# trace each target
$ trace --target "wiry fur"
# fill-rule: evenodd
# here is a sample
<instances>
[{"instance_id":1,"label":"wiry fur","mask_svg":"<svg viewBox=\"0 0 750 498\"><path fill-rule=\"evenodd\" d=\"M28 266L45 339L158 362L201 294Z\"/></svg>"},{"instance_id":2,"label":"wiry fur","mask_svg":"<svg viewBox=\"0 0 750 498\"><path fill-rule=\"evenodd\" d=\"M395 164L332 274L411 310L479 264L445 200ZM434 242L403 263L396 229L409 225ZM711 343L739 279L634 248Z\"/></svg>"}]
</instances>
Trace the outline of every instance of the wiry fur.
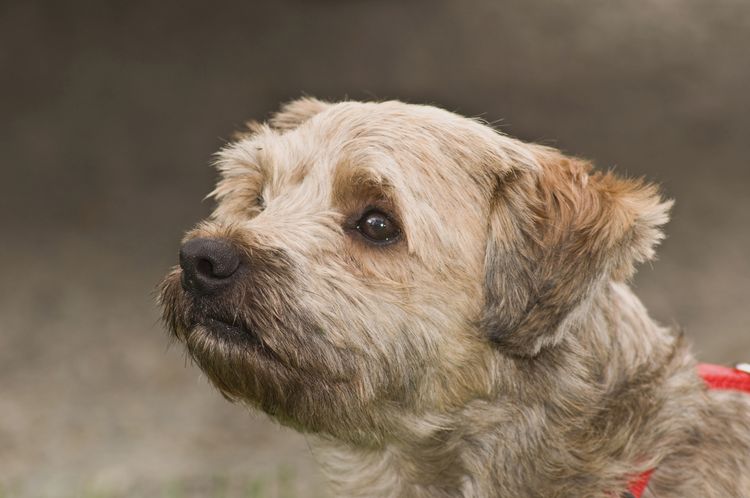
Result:
<instances>
[{"instance_id":1,"label":"wiry fur","mask_svg":"<svg viewBox=\"0 0 750 498\"><path fill-rule=\"evenodd\" d=\"M222 176L213 194L218 203L213 216L187 235L228 238L244 256L237 284L220 295L195 297L182 290L178 267L163 281L161 299L168 327L223 394L262 409L281 422L309 434L339 496L458 497L612 497L623 491L629 479L647 469L656 468L646 497L750 497L750 401L740 393L706 391L681 337L655 324L625 283L635 263L651 259L669 208L652 185L593 172L587 162L506 137L480 123L438 109L395 102L329 104L310 98L288 104L266 124L251 123L250 130L219 154L218 168ZM369 244L356 230L356 220L372 206L389 213L402 229L402 239L386 247ZM234 324L245 333L230 333L210 320Z\"/></svg>"}]
</instances>

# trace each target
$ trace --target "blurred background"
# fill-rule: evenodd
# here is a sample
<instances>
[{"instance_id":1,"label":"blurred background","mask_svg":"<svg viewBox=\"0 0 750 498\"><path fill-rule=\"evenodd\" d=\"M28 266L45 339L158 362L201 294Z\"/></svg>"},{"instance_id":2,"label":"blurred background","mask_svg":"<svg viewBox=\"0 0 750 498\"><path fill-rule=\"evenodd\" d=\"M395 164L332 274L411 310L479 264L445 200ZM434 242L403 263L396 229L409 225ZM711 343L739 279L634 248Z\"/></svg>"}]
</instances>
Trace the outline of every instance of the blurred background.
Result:
<instances>
[{"instance_id":1,"label":"blurred background","mask_svg":"<svg viewBox=\"0 0 750 498\"><path fill-rule=\"evenodd\" d=\"M683 327L703 360L726 363L750 358L750 3L740 0L645 0L632 2L507 0L433 1L361 0L226 2L132 2L0 2L0 271L0 497L82 497L327 496L304 438L222 399L162 332L152 289L175 260L181 234L212 208L203 198L215 182L211 156L247 118L263 119L282 102L306 94L328 99L398 99L435 105L495 122L504 132L593 159L599 166L658 181L677 202L658 261L642 267L633 285L657 320Z\"/></svg>"}]
</instances>

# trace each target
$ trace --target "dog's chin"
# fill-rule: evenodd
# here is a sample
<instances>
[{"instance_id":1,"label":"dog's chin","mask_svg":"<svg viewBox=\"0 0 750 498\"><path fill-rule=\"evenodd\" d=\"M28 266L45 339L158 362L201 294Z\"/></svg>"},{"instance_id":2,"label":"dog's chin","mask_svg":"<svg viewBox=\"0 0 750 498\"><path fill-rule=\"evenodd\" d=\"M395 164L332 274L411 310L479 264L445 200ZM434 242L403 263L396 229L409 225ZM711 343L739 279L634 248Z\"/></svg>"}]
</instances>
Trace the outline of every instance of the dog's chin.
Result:
<instances>
[{"instance_id":1,"label":"dog's chin","mask_svg":"<svg viewBox=\"0 0 750 498\"><path fill-rule=\"evenodd\" d=\"M224 396L233 401L244 401L255 405L271 394L268 389L274 385L268 381L274 379L279 383L288 373L288 369L276 354L247 326L214 318L200 318L178 335L186 348L190 356Z\"/></svg>"}]
</instances>

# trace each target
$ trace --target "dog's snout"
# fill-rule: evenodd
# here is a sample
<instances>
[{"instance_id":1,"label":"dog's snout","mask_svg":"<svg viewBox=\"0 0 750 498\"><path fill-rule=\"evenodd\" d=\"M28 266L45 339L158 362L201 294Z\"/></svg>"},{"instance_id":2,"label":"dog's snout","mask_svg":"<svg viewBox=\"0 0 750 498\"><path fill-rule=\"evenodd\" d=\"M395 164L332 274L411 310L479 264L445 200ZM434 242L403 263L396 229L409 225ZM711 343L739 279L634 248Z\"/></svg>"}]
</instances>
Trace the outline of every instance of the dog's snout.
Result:
<instances>
[{"instance_id":1,"label":"dog's snout","mask_svg":"<svg viewBox=\"0 0 750 498\"><path fill-rule=\"evenodd\" d=\"M180 250L179 259L180 265L183 271L182 284L186 290L201 294L209 294L217 292L230 285L240 264L240 257L236 248L226 240L217 238L194 238L184 243Z\"/></svg>"}]
</instances>

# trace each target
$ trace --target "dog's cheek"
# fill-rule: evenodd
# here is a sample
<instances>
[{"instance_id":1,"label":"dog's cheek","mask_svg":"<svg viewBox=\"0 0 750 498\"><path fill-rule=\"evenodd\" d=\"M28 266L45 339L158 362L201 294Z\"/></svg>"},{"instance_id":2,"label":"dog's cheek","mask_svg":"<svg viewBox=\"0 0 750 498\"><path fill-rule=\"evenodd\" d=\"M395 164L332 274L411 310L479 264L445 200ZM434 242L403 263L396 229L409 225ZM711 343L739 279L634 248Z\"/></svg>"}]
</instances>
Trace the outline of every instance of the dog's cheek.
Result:
<instances>
[{"instance_id":1,"label":"dog's cheek","mask_svg":"<svg viewBox=\"0 0 750 498\"><path fill-rule=\"evenodd\" d=\"M394 403L402 407L415 407L421 403L429 404L444 402L463 396L468 387L453 385L463 382L467 378L460 373L461 369L476 364L481 341L474 336L467 337L472 329L463 316L465 309L456 309L455 299L445 302L437 301L435 294L443 294L436 289L416 295L403 294L393 299L394 294L378 289L369 289L365 286L350 286L347 296L339 296L340 300L331 299L326 306L319 309L320 319L336 347L338 361L349 366L352 371L350 384L362 406L385 402ZM442 372L442 382L429 372Z\"/></svg>"}]
</instances>

